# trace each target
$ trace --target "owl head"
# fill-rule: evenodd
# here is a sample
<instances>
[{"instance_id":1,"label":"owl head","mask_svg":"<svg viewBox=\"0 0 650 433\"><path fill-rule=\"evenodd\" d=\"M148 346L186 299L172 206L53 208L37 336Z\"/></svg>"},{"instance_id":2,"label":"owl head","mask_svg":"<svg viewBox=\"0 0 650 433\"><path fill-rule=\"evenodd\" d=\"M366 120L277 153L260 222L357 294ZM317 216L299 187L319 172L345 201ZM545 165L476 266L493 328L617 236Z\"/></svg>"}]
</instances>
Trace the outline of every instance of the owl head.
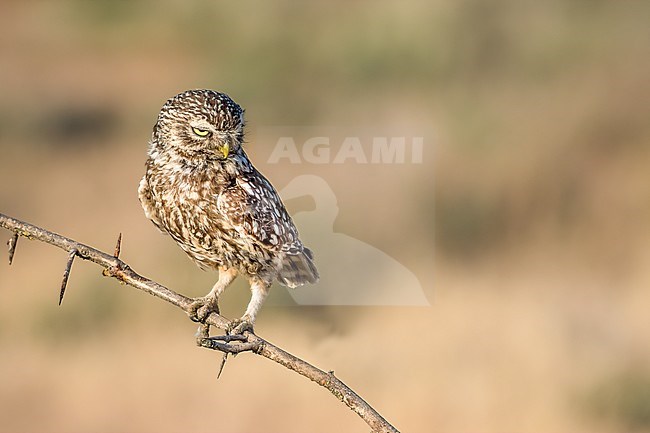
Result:
<instances>
[{"instance_id":1,"label":"owl head","mask_svg":"<svg viewBox=\"0 0 650 433\"><path fill-rule=\"evenodd\" d=\"M231 154L238 153L243 142L244 110L226 94L210 90L188 90L171 98L163 105L153 129L153 134L150 153L174 152L191 156L200 156L212 158L225 159Z\"/></svg>"}]
</instances>

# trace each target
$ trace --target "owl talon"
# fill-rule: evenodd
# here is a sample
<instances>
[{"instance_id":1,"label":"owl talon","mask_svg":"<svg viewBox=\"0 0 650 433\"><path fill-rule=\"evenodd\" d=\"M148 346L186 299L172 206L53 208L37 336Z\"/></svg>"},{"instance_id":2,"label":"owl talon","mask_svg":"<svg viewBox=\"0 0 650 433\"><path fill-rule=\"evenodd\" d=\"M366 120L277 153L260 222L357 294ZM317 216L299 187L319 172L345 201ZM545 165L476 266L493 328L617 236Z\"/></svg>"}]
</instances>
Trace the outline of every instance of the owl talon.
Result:
<instances>
[{"instance_id":1,"label":"owl talon","mask_svg":"<svg viewBox=\"0 0 650 433\"><path fill-rule=\"evenodd\" d=\"M219 314L220 312L218 304L218 298L208 297L210 296L204 296L206 297L195 298L191 304L190 303L188 314L191 320L195 322L204 322L207 317L213 312Z\"/></svg>"},{"instance_id":2,"label":"owl talon","mask_svg":"<svg viewBox=\"0 0 650 433\"><path fill-rule=\"evenodd\" d=\"M253 333L253 322L247 317L245 316L240 319L234 319L226 329L226 335L243 335L243 333L247 331Z\"/></svg>"}]
</instances>

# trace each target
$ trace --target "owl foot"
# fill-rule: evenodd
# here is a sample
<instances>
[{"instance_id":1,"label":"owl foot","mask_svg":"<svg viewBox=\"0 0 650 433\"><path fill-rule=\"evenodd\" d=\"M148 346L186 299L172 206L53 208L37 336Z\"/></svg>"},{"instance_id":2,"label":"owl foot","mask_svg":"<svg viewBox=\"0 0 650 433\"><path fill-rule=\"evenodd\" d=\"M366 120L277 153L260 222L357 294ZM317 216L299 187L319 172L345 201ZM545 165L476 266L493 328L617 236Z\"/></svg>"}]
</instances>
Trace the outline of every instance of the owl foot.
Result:
<instances>
[{"instance_id":1,"label":"owl foot","mask_svg":"<svg viewBox=\"0 0 650 433\"><path fill-rule=\"evenodd\" d=\"M190 303L188 314L191 320L195 322L202 322L213 312L219 314L218 298L209 296L205 296L203 297L195 298L191 304Z\"/></svg>"},{"instance_id":2,"label":"owl foot","mask_svg":"<svg viewBox=\"0 0 650 433\"><path fill-rule=\"evenodd\" d=\"M226 331L226 335L241 335L247 331L253 333L253 322L248 316L244 315L242 318L233 320L227 328Z\"/></svg>"}]
</instances>

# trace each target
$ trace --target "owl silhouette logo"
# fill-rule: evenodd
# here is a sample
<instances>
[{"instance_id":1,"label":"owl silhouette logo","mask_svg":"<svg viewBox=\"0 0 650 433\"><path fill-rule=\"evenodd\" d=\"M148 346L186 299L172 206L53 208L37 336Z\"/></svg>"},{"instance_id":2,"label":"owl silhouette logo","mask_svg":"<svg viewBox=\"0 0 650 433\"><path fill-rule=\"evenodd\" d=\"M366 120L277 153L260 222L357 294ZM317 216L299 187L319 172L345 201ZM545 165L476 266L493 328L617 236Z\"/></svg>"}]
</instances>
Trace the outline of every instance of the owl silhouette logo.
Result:
<instances>
[{"instance_id":1,"label":"owl silhouette logo","mask_svg":"<svg viewBox=\"0 0 650 433\"><path fill-rule=\"evenodd\" d=\"M296 212L292 217L300 231L301 239L317 253L316 258L320 274L320 282L287 291L298 305L399 306L430 306L421 284L415 274L397 260L374 246L346 234L334 232L334 223L339 211L335 193L324 179L315 175L302 175L295 178L279 192L284 200L306 196L311 196L315 203L315 210Z\"/></svg>"}]
</instances>

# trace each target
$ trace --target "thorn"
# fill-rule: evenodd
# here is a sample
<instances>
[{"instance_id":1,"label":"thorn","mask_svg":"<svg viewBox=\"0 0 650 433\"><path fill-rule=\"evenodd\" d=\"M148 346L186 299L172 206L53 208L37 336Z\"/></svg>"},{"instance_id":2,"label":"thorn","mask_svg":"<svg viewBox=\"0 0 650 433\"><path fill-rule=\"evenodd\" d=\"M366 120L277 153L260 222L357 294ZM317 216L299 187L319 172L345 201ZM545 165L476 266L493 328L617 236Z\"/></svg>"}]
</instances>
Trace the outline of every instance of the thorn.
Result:
<instances>
[{"instance_id":1,"label":"thorn","mask_svg":"<svg viewBox=\"0 0 650 433\"><path fill-rule=\"evenodd\" d=\"M222 373L227 360L228 354L229 353L224 353L220 364L217 376L217 379L218 381Z\"/></svg>"},{"instance_id":2,"label":"thorn","mask_svg":"<svg viewBox=\"0 0 650 433\"><path fill-rule=\"evenodd\" d=\"M9 265L11 265L13 261L13 259L19 236L18 233L14 233L12 237L7 242L9 257Z\"/></svg>"},{"instance_id":3,"label":"thorn","mask_svg":"<svg viewBox=\"0 0 650 433\"><path fill-rule=\"evenodd\" d=\"M68 259L64 273L60 291L59 306L61 305L67 285L68 279L71 269L73 261L77 254L77 249L72 249L69 253Z\"/></svg>"},{"instance_id":4,"label":"thorn","mask_svg":"<svg viewBox=\"0 0 650 433\"><path fill-rule=\"evenodd\" d=\"M118 259L120 254L121 248L122 233L119 233L117 241L114 252L114 258Z\"/></svg>"}]
</instances>

